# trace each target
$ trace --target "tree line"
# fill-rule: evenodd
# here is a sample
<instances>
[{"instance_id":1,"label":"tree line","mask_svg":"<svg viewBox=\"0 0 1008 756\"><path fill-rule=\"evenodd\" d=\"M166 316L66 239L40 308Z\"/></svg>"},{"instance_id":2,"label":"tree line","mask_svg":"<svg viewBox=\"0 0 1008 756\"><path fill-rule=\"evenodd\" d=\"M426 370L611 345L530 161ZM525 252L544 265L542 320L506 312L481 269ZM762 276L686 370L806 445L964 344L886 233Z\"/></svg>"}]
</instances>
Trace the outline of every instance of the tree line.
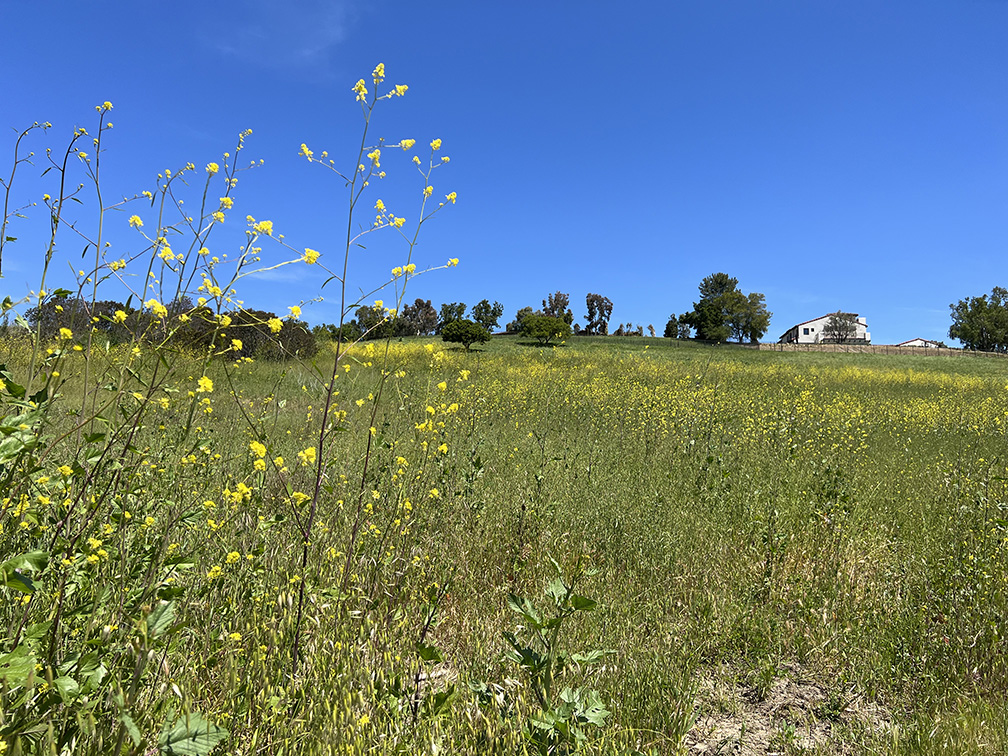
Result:
<instances>
[{"instance_id":1,"label":"tree line","mask_svg":"<svg viewBox=\"0 0 1008 756\"><path fill-rule=\"evenodd\" d=\"M463 302L442 303L438 310L429 299L418 298L411 304L407 304L397 313L388 311L382 303L357 307L353 318L341 325L322 324L312 329L316 336L349 341L415 336L441 335L446 341L463 344L468 350L473 344L485 342L497 330L504 310L500 302L483 299L470 308ZM768 330L771 314L766 308L764 295L756 292L746 294L738 289L738 280L724 273L716 273L703 279L699 287L700 295L692 310L677 316L673 314L666 325L664 336L672 338L695 338L710 341L758 341ZM645 336L645 326L619 322L611 331L610 325L614 304L607 296L591 292L586 295L584 325L575 321L568 293L557 291L543 299L540 308L522 307L504 327L505 334L527 336L545 345L574 335L601 336ZM650 336L657 336L654 326L649 324L646 329Z\"/></svg>"},{"instance_id":2,"label":"tree line","mask_svg":"<svg viewBox=\"0 0 1008 756\"><path fill-rule=\"evenodd\" d=\"M24 312L24 324L45 338L53 338L64 328L78 334L90 330L114 344L128 342L138 338L192 350L227 349L229 356L279 360L293 356L310 357L317 353L316 338L302 321L280 318L272 312L249 309L237 309L218 314L204 305L194 304L188 296L182 296L164 305L164 311L159 313L145 307L134 307L131 303L112 300L91 301L84 298L61 294L50 298Z\"/></svg>"}]
</instances>

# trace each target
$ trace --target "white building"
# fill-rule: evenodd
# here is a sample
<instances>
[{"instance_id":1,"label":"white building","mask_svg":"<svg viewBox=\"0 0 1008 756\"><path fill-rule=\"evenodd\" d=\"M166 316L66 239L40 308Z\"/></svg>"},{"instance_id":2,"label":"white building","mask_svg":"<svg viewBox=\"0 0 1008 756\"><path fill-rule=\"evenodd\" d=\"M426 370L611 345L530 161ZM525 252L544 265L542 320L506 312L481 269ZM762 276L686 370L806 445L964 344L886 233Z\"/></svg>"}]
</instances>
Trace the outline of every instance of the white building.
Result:
<instances>
[{"instance_id":1,"label":"white building","mask_svg":"<svg viewBox=\"0 0 1008 756\"><path fill-rule=\"evenodd\" d=\"M828 314L796 325L787 330L779 339L779 343L799 343L803 344L826 343L831 343L835 340L827 338L824 333L826 325L832 314ZM855 315L855 333L844 342L866 344L870 343L870 334L867 330L866 318Z\"/></svg>"},{"instance_id":2,"label":"white building","mask_svg":"<svg viewBox=\"0 0 1008 756\"><path fill-rule=\"evenodd\" d=\"M918 337L904 342L897 345L903 347L917 347L937 349L943 346L938 342Z\"/></svg>"}]
</instances>

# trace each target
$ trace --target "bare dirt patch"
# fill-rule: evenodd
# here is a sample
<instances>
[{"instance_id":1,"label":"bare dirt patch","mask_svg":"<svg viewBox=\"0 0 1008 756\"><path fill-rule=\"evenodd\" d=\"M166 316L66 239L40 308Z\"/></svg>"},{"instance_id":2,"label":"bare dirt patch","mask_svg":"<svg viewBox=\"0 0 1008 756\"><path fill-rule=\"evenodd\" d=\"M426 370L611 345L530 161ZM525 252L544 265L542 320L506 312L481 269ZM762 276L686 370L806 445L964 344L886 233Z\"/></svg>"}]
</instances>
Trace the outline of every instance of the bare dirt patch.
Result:
<instances>
[{"instance_id":1,"label":"bare dirt patch","mask_svg":"<svg viewBox=\"0 0 1008 756\"><path fill-rule=\"evenodd\" d=\"M814 679L797 666L788 666L764 685L746 683L727 675L714 674L699 682L698 702L701 714L684 741L689 754L734 754L749 755L791 754L809 752L821 754L854 754L863 751L857 744L862 738L888 730L890 718L882 708L868 701L856 690L832 690L825 684Z\"/></svg>"}]
</instances>

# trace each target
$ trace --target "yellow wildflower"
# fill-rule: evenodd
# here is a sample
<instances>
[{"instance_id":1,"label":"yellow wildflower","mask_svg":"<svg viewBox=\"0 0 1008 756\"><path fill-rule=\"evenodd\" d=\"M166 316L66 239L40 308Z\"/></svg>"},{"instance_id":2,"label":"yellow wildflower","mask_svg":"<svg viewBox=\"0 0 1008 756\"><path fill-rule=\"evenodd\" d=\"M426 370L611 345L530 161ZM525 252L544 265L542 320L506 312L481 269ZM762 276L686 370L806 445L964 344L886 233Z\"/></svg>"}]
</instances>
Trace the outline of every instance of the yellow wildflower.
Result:
<instances>
[{"instance_id":1,"label":"yellow wildflower","mask_svg":"<svg viewBox=\"0 0 1008 756\"><path fill-rule=\"evenodd\" d=\"M128 222L131 227L135 228L139 228L143 226L143 220L137 215L135 214L130 217Z\"/></svg>"}]
</instances>

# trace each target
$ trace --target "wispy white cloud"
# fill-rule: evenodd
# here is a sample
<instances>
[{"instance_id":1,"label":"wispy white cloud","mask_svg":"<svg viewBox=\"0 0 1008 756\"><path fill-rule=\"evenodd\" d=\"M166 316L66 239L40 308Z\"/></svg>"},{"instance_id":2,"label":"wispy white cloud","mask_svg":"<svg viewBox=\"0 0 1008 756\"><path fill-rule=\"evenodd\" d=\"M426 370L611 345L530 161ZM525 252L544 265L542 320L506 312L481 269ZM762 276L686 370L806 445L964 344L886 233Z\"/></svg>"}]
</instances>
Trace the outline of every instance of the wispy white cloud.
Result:
<instances>
[{"instance_id":1,"label":"wispy white cloud","mask_svg":"<svg viewBox=\"0 0 1008 756\"><path fill-rule=\"evenodd\" d=\"M352 15L350 4L339 0L249 0L243 5L240 17L221 18L209 26L214 30L203 35L203 42L221 55L266 68L296 68L321 65L327 62L331 52L345 39Z\"/></svg>"}]
</instances>

